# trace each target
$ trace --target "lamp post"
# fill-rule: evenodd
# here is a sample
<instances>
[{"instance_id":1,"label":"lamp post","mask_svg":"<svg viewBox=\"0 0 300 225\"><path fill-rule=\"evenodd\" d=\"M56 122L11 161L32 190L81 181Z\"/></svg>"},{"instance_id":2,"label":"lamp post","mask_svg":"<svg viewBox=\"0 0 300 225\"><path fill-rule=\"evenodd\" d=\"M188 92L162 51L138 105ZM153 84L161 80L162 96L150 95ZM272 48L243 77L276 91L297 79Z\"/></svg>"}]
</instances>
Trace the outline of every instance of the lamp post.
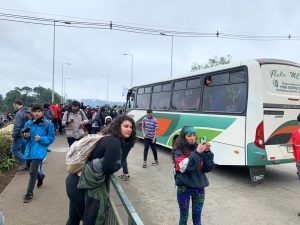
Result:
<instances>
[{"instance_id":1,"label":"lamp post","mask_svg":"<svg viewBox=\"0 0 300 225\"><path fill-rule=\"evenodd\" d=\"M160 35L166 36L170 36L171 38L171 71L170 75L172 78L172 68L173 54L173 35L169 35L164 33L160 33Z\"/></svg>"},{"instance_id":2,"label":"lamp post","mask_svg":"<svg viewBox=\"0 0 300 225\"><path fill-rule=\"evenodd\" d=\"M64 103L63 92L63 88L64 86L63 87L64 81L63 83L64 79L64 65L69 65L69 66L72 64L68 63L62 63L62 77L61 92L61 103Z\"/></svg>"},{"instance_id":3,"label":"lamp post","mask_svg":"<svg viewBox=\"0 0 300 225\"><path fill-rule=\"evenodd\" d=\"M65 97L66 99L65 95L66 97L66 80L70 80L70 78L69 77L65 77L64 80L63 85L64 83L63 87L64 85L64 91L63 89L64 95L63 94L64 98L63 96L63 102L65 102Z\"/></svg>"},{"instance_id":4,"label":"lamp post","mask_svg":"<svg viewBox=\"0 0 300 225\"><path fill-rule=\"evenodd\" d=\"M100 76L106 76L107 80L107 105L108 103L108 96L109 82L109 75L105 74L101 74Z\"/></svg>"},{"instance_id":5,"label":"lamp post","mask_svg":"<svg viewBox=\"0 0 300 225\"><path fill-rule=\"evenodd\" d=\"M131 56L131 84L130 82L131 87L130 88L134 87L133 86L133 54L129 54L125 53L123 55L127 56Z\"/></svg>"},{"instance_id":6,"label":"lamp post","mask_svg":"<svg viewBox=\"0 0 300 225\"><path fill-rule=\"evenodd\" d=\"M53 38L53 64L52 68L53 66L52 77L52 102L54 102L54 85L55 69L55 51L56 35L56 22L60 22L68 25L72 23L68 21L60 21L54 20L53 23L54 27Z\"/></svg>"},{"instance_id":7,"label":"lamp post","mask_svg":"<svg viewBox=\"0 0 300 225\"><path fill-rule=\"evenodd\" d=\"M54 30L53 45L53 64L52 79L52 104L54 101L54 76L55 72L54 74L55 62L55 34L56 28L55 30L56 26L56 22L58 21L55 20L53 21L54 25Z\"/></svg>"}]
</instances>

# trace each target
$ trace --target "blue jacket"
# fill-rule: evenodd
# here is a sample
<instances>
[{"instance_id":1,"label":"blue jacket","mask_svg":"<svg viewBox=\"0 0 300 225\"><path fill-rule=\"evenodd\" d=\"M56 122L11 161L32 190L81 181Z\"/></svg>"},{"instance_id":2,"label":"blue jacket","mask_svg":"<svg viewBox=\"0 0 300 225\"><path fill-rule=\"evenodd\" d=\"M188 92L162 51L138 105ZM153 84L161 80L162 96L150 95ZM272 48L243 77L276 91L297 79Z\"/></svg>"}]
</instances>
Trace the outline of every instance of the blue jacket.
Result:
<instances>
[{"instance_id":1,"label":"blue jacket","mask_svg":"<svg viewBox=\"0 0 300 225\"><path fill-rule=\"evenodd\" d=\"M48 121L47 122L45 117L40 123L36 124L31 120L27 121L24 126L24 129L28 127L31 127L30 132L30 138L23 138L23 140L26 146L24 155L25 159L39 159L43 160L46 156L47 152L47 147L54 142L55 137L54 130L54 126L52 122ZM39 135L41 137L40 141L37 142L35 139L35 135ZM46 130L46 121L48 124L48 133Z\"/></svg>"}]
</instances>

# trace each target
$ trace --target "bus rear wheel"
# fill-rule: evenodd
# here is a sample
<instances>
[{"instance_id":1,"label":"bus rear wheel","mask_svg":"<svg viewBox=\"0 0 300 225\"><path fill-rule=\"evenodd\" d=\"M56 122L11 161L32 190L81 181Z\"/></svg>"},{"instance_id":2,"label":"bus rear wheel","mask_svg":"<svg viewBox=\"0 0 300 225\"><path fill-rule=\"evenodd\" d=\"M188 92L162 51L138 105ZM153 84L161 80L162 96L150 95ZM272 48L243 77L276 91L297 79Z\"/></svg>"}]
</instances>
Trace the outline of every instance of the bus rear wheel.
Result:
<instances>
[{"instance_id":1,"label":"bus rear wheel","mask_svg":"<svg viewBox=\"0 0 300 225\"><path fill-rule=\"evenodd\" d=\"M249 169L251 181L253 183L261 183L264 179L266 167L264 166L249 166Z\"/></svg>"}]
</instances>

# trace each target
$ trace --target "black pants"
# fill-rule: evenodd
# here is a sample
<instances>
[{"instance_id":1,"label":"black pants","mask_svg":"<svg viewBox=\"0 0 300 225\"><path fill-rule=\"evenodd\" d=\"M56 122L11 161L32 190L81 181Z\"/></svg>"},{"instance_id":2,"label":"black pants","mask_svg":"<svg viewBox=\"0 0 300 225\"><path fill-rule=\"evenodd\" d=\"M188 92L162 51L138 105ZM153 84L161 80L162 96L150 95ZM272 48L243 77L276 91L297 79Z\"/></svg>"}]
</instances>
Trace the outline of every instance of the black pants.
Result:
<instances>
[{"instance_id":1,"label":"black pants","mask_svg":"<svg viewBox=\"0 0 300 225\"><path fill-rule=\"evenodd\" d=\"M59 118L58 119L58 124L59 134L63 134L62 120Z\"/></svg>"},{"instance_id":2,"label":"black pants","mask_svg":"<svg viewBox=\"0 0 300 225\"><path fill-rule=\"evenodd\" d=\"M158 160L157 155L156 144L152 142L152 139L146 138L144 140L144 161L147 161L147 158L149 146L151 147L153 154L155 162L156 161Z\"/></svg>"},{"instance_id":3,"label":"black pants","mask_svg":"<svg viewBox=\"0 0 300 225\"><path fill-rule=\"evenodd\" d=\"M30 177L29 180L28 185L27 192L33 193L34 188L36 183L37 177L41 175L40 174L38 170L39 166L42 162L42 160L37 159L33 159L31 160L27 160L27 168L29 168Z\"/></svg>"},{"instance_id":4,"label":"black pants","mask_svg":"<svg viewBox=\"0 0 300 225\"><path fill-rule=\"evenodd\" d=\"M67 142L68 140L69 147L76 141L81 140L79 139L81 138L77 139L71 137L67 137Z\"/></svg>"},{"instance_id":5,"label":"black pants","mask_svg":"<svg viewBox=\"0 0 300 225\"><path fill-rule=\"evenodd\" d=\"M77 187L79 180L79 176L73 174L69 174L66 180L66 191L70 201L69 206L69 217L67 222L66 225L79 225L81 220L83 220L84 216L85 204L85 190L81 189L78 189Z\"/></svg>"}]
</instances>

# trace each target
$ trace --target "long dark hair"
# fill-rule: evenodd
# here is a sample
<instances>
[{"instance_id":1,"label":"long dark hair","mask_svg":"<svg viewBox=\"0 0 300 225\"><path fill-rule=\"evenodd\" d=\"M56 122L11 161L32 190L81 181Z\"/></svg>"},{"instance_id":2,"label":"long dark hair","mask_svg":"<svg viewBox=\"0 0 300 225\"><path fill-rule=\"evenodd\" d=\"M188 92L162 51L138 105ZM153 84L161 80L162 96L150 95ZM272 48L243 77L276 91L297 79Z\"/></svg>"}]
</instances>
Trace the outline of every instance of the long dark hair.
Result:
<instances>
[{"instance_id":1,"label":"long dark hair","mask_svg":"<svg viewBox=\"0 0 300 225\"><path fill-rule=\"evenodd\" d=\"M109 126L106 127L100 132L105 135L109 134L116 137L120 139L124 139L124 140L124 141L132 143L135 143L136 139L136 128L134 120L130 117L126 115L122 115L118 116L114 119L112 121ZM132 131L131 135L127 138L125 139L123 137L121 131L121 124L126 120L130 121L132 124Z\"/></svg>"},{"instance_id":2,"label":"long dark hair","mask_svg":"<svg viewBox=\"0 0 300 225\"><path fill-rule=\"evenodd\" d=\"M179 149L182 150L182 151L185 156L189 156L190 152L186 149L188 145L188 143L185 137L186 133L184 132L189 128L193 126L184 126L181 130L179 135L176 139L172 149L172 158L174 161L174 152Z\"/></svg>"}]
</instances>

